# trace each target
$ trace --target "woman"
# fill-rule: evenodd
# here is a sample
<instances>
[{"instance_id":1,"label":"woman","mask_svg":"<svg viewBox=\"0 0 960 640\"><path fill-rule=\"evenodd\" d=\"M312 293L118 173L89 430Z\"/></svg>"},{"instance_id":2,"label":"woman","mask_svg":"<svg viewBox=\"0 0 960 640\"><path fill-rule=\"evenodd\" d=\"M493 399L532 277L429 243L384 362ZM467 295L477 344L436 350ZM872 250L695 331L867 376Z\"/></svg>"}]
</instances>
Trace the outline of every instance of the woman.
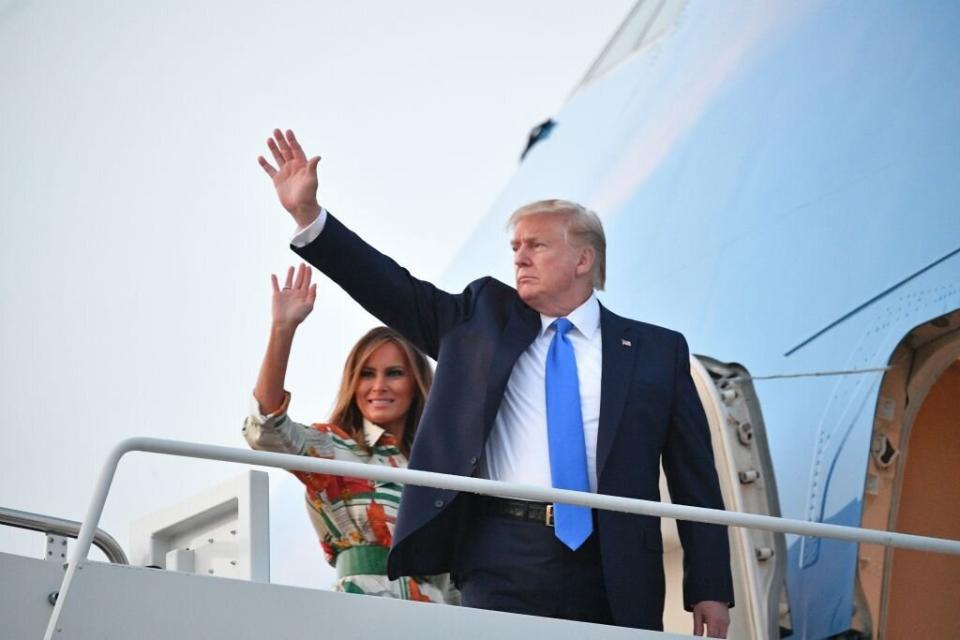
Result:
<instances>
[{"instance_id":1,"label":"woman","mask_svg":"<svg viewBox=\"0 0 960 640\"><path fill-rule=\"evenodd\" d=\"M313 310L316 293L309 267L301 263L294 279L294 267L288 269L284 287L280 289L276 275L272 275L272 325L267 349L254 392L251 414L245 422L244 435L251 447L257 449L404 468L432 378L432 371L425 357L397 333L385 327L375 328L362 337L349 353L330 422L303 426L286 416L291 395L284 390L284 380L295 330ZM447 576L406 577L391 582L386 575L386 558L391 542L401 490L400 484L293 471L305 485L308 511L328 561L338 569L335 590L414 600L442 602L449 582Z\"/></svg>"}]
</instances>

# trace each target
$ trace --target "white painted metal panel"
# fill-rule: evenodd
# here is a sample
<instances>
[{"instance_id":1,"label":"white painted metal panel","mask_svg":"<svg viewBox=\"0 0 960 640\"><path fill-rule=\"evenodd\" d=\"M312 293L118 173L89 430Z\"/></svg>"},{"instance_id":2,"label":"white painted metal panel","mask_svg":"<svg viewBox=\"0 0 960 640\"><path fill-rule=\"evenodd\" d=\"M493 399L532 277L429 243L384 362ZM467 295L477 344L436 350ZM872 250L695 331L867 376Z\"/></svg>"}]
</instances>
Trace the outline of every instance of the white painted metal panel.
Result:
<instances>
[{"instance_id":1,"label":"white painted metal panel","mask_svg":"<svg viewBox=\"0 0 960 640\"><path fill-rule=\"evenodd\" d=\"M378 640L388 636L397 640L432 638L469 640L549 638L555 640L609 639L666 640L689 637L678 635L449 606L250 582L105 563L83 563L78 570L54 637L58 640L117 640L135 637L142 640L209 638L272 638L342 638Z\"/></svg>"},{"instance_id":2,"label":"white painted metal panel","mask_svg":"<svg viewBox=\"0 0 960 640\"><path fill-rule=\"evenodd\" d=\"M63 563L49 561L4 553L0 553L0 637L12 640L30 640L42 638L53 608L49 600L50 594L58 590L64 574Z\"/></svg>"},{"instance_id":3,"label":"white painted metal panel","mask_svg":"<svg viewBox=\"0 0 960 640\"><path fill-rule=\"evenodd\" d=\"M135 521L131 526L131 563L143 566L150 565L168 569L264 582L270 582L269 551L269 495L268 476L265 472L248 470L239 476L184 500L177 504L157 511Z\"/></svg>"}]
</instances>

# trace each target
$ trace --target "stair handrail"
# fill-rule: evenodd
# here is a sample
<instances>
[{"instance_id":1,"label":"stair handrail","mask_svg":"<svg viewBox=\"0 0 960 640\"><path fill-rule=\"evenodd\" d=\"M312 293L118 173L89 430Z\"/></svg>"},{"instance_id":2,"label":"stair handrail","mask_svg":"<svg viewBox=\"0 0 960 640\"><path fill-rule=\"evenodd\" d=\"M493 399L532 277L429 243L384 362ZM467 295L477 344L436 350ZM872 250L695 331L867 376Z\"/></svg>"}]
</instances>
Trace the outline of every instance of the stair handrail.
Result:
<instances>
[{"instance_id":1,"label":"stair handrail","mask_svg":"<svg viewBox=\"0 0 960 640\"><path fill-rule=\"evenodd\" d=\"M54 535L73 538L78 538L82 523L75 521L42 514L17 510L5 507L0 507L0 525L41 532L47 535ZM110 562L116 564L129 564L128 558L119 543L109 534L100 528L96 528L93 535L92 544L98 547Z\"/></svg>"},{"instance_id":2,"label":"stair handrail","mask_svg":"<svg viewBox=\"0 0 960 640\"><path fill-rule=\"evenodd\" d=\"M960 541L887 531L805 521L764 515L744 513L537 486L431 472L317 458L312 457L147 437L134 437L120 441L107 456L66 570L55 606L43 640L55 640L60 616L76 573L86 559L120 459L129 452L144 452L254 465L316 473L432 487L454 491L555 503L562 503L635 514L655 516L858 542L956 555L960 555Z\"/></svg>"}]
</instances>

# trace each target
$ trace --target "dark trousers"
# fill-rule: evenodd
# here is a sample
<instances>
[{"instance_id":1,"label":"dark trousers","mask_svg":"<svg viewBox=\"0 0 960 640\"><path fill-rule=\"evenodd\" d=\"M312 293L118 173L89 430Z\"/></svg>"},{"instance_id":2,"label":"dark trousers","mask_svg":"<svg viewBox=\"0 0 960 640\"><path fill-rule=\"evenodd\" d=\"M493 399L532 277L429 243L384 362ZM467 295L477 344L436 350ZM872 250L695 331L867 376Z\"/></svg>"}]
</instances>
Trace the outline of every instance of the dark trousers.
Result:
<instances>
[{"instance_id":1,"label":"dark trousers","mask_svg":"<svg viewBox=\"0 0 960 640\"><path fill-rule=\"evenodd\" d=\"M572 551L555 537L553 528L537 522L518 520L492 514L476 514L471 517L468 532L459 550L455 579L461 591L463 604L470 607L614 625L605 590L596 532L577 551Z\"/></svg>"}]
</instances>

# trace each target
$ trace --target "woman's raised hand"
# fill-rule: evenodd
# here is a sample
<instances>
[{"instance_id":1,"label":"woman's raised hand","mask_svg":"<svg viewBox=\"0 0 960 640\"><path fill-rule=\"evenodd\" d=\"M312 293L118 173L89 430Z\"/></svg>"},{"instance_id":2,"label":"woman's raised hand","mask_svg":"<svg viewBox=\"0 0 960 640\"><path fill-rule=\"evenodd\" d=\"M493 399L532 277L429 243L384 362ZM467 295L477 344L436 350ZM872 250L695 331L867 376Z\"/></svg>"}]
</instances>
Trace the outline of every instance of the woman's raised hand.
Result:
<instances>
[{"instance_id":1,"label":"woman's raised hand","mask_svg":"<svg viewBox=\"0 0 960 640\"><path fill-rule=\"evenodd\" d=\"M275 128L272 138L268 138L267 144L278 166L274 168L263 156L258 156L258 162L272 180L281 204L293 217L300 228L308 227L320 214L320 207L317 200L317 190L318 186L317 167L320 157L316 156L308 159L296 138L292 130L287 130L286 134Z\"/></svg>"},{"instance_id":2,"label":"woman's raised hand","mask_svg":"<svg viewBox=\"0 0 960 640\"><path fill-rule=\"evenodd\" d=\"M296 270L292 266L288 268L284 286L280 288L276 274L271 274L273 292L272 297L272 320L275 326L294 329L312 312L316 297L316 284L311 284L311 269L305 264L301 263Z\"/></svg>"}]
</instances>

